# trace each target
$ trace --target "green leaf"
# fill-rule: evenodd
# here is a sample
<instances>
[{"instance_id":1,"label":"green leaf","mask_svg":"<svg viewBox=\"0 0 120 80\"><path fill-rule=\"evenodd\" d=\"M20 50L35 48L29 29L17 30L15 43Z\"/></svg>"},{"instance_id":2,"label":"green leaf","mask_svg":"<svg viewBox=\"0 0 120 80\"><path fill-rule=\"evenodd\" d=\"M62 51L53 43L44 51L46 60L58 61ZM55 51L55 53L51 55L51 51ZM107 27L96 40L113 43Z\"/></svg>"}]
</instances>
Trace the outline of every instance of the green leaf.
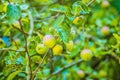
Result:
<instances>
[{"instance_id":1,"label":"green leaf","mask_svg":"<svg viewBox=\"0 0 120 80\"><path fill-rule=\"evenodd\" d=\"M8 76L7 80L13 80L14 77L20 72L22 71L16 71L12 73Z\"/></svg>"},{"instance_id":2,"label":"green leaf","mask_svg":"<svg viewBox=\"0 0 120 80\"><path fill-rule=\"evenodd\" d=\"M63 15L59 16L59 17L54 23L54 27L60 26L64 20L65 19L65 15Z\"/></svg>"},{"instance_id":3,"label":"green leaf","mask_svg":"<svg viewBox=\"0 0 120 80\"><path fill-rule=\"evenodd\" d=\"M56 7L49 9L52 11L63 13L67 13L68 11L68 7L66 6L56 5L58 6L54 6Z\"/></svg>"},{"instance_id":4,"label":"green leaf","mask_svg":"<svg viewBox=\"0 0 120 80\"><path fill-rule=\"evenodd\" d=\"M119 41L120 40L120 36L119 36L115 33L112 35Z\"/></svg>"},{"instance_id":5,"label":"green leaf","mask_svg":"<svg viewBox=\"0 0 120 80\"><path fill-rule=\"evenodd\" d=\"M81 14L88 14L89 13L89 9L88 9L87 5L86 5L80 1L76 1L78 2L73 3L72 8L72 14L77 16Z\"/></svg>"},{"instance_id":6,"label":"green leaf","mask_svg":"<svg viewBox=\"0 0 120 80\"><path fill-rule=\"evenodd\" d=\"M13 23L19 19L20 19L21 15L21 11L19 7L17 5L9 4L8 3L7 10L7 15L8 21L11 25Z\"/></svg>"},{"instance_id":7,"label":"green leaf","mask_svg":"<svg viewBox=\"0 0 120 80\"><path fill-rule=\"evenodd\" d=\"M69 40L69 35L67 31L66 30L65 25L63 25L63 23L65 16L63 15L59 17L54 23L54 25L53 25L56 31L56 33L57 31L59 35L64 42L68 42Z\"/></svg>"}]
</instances>

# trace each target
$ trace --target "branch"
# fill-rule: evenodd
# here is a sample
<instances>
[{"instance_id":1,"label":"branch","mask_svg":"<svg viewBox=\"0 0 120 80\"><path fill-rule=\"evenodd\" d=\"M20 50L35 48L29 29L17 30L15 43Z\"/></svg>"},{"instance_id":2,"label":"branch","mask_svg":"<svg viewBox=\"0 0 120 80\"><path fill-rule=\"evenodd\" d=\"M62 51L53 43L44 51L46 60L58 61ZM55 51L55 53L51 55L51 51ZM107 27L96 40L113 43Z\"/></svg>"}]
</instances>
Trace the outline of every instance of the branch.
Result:
<instances>
[{"instance_id":1,"label":"branch","mask_svg":"<svg viewBox=\"0 0 120 80\"><path fill-rule=\"evenodd\" d=\"M59 13L53 16L50 16L40 20L33 20L36 22L41 22L52 19L53 18L55 18L59 16Z\"/></svg>"},{"instance_id":2,"label":"branch","mask_svg":"<svg viewBox=\"0 0 120 80\"><path fill-rule=\"evenodd\" d=\"M28 14L30 22L30 27L28 39L29 37L30 39L33 33L34 27L34 23L33 18L31 12L28 12ZM30 43L31 42L28 42L28 46Z\"/></svg>"},{"instance_id":3,"label":"branch","mask_svg":"<svg viewBox=\"0 0 120 80\"><path fill-rule=\"evenodd\" d=\"M77 60L79 61L73 62L72 63L67 65L63 67L57 71L56 71L51 74L50 73L50 77L49 75L46 80L47 80L53 76L58 74L65 70L66 69L67 69L73 66L82 62L82 60L81 59Z\"/></svg>"},{"instance_id":4,"label":"branch","mask_svg":"<svg viewBox=\"0 0 120 80\"><path fill-rule=\"evenodd\" d=\"M89 6L97 0L92 0L86 5Z\"/></svg>"},{"instance_id":5,"label":"branch","mask_svg":"<svg viewBox=\"0 0 120 80\"><path fill-rule=\"evenodd\" d=\"M24 33L27 37L28 34L22 30L13 25L11 26L16 29L22 33Z\"/></svg>"},{"instance_id":6,"label":"branch","mask_svg":"<svg viewBox=\"0 0 120 80\"><path fill-rule=\"evenodd\" d=\"M9 48L3 48L1 49L0 50L1 51L10 51L21 52L25 52L25 50L16 50Z\"/></svg>"},{"instance_id":7,"label":"branch","mask_svg":"<svg viewBox=\"0 0 120 80\"><path fill-rule=\"evenodd\" d=\"M25 41L25 46L24 46L26 53L27 64L26 69L26 73L28 74L27 79L28 80L30 80L32 75L32 71L30 63L31 62L30 57L28 50L28 46L27 37L24 33L25 33L23 29L21 21L19 20L20 27L23 33Z\"/></svg>"},{"instance_id":8,"label":"branch","mask_svg":"<svg viewBox=\"0 0 120 80\"><path fill-rule=\"evenodd\" d=\"M36 68L31 79L32 80L34 80L34 78L41 65L44 61L46 57L48 54L49 48L44 55L42 59L42 61L41 59L37 68Z\"/></svg>"}]
</instances>

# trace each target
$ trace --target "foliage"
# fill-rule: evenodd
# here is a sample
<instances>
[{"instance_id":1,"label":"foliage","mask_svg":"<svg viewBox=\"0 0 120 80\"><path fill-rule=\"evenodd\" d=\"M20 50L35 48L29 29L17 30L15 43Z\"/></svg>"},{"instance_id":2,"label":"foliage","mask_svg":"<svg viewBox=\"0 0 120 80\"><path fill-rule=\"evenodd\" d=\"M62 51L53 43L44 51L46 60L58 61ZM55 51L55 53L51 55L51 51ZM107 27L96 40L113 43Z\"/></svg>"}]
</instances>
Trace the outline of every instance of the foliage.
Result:
<instances>
[{"instance_id":1,"label":"foliage","mask_svg":"<svg viewBox=\"0 0 120 80\"><path fill-rule=\"evenodd\" d=\"M53 80L120 80L120 22L120 6L119 4L120 0L1 0L0 3L0 64L0 80L40 80L48 80L46 79ZM48 34L49 36L45 38Z\"/></svg>"}]
</instances>

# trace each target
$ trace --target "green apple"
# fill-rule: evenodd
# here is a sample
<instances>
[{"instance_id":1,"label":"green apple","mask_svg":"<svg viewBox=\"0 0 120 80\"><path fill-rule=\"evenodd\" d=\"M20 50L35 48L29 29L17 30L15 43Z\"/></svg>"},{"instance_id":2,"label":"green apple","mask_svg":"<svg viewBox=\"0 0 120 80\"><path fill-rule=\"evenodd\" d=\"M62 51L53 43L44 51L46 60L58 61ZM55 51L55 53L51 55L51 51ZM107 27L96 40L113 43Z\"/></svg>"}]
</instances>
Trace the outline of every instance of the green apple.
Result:
<instances>
[{"instance_id":1,"label":"green apple","mask_svg":"<svg viewBox=\"0 0 120 80\"><path fill-rule=\"evenodd\" d=\"M38 44L36 47L36 52L39 54L43 54L47 51L47 47L45 46L43 45L45 44Z\"/></svg>"},{"instance_id":2,"label":"green apple","mask_svg":"<svg viewBox=\"0 0 120 80\"><path fill-rule=\"evenodd\" d=\"M54 55L60 55L62 53L63 49L63 47L62 46L57 44L57 45L54 46L52 50L53 50Z\"/></svg>"},{"instance_id":3,"label":"green apple","mask_svg":"<svg viewBox=\"0 0 120 80\"><path fill-rule=\"evenodd\" d=\"M91 60L92 56L93 56L92 52L88 49L83 49L85 50L82 50L80 54L81 58L85 61L87 61Z\"/></svg>"},{"instance_id":4,"label":"green apple","mask_svg":"<svg viewBox=\"0 0 120 80\"><path fill-rule=\"evenodd\" d=\"M50 35L45 35L43 39L43 43L46 47L51 48L56 44L56 40L55 40L54 36Z\"/></svg>"},{"instance_id":5,"label":"green apple","mask_svg":"<svg viewBox=\"0 0 120 80\"><path fill-rule=\"evenodd\" d=\"M108 26L103 26L101 30L102 35L106 36L110 34L110 30Z\"/></svg>"},{"instance_id":6,"label":"green apple","mask_svg":"<svg viewBox=\"0 0 120 80\"><path fill-rule=\"evenodd\" d=\"M78 74L80 78L84 78L85 76L85 74L83 70L78 70L77 73Z\"/></svg>"},{"instance_id":7,"label":"green apple","mask_svg":"<svg viewBox=\"0 0 120 80\"><path fill-rule=\"evenodd\" d=\"M109 1L107 0L103 0L101 4L102 7L105 8L109 7L110 5Z\"/></svg>"}]
</instances>

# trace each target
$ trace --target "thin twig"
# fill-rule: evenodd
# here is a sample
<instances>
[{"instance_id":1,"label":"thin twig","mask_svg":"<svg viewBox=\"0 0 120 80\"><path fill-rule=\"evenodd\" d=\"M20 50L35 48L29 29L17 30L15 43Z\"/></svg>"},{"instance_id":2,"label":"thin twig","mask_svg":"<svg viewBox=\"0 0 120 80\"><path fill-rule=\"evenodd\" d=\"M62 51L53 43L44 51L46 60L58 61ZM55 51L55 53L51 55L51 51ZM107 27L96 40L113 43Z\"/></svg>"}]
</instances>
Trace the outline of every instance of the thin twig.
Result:
<instances>
[{"instance_id":1,"label":"thin twig","mask_svg":"<svg viewBox=\"0 0 120 80\"><path fill-rule=\"evenodd\" d=\"M48 55L49 49L48 49L42 59L42 61L41 59L37 68L36 68L31 79L32 80L34 80L34 78L41 65L44 61L47 55Z\"/></svg>"},{"instance_id":2,"label":"thin twig","mask_svg":"<svg viewBox=\"0 0 120 80\"><path fill-rule=\"evenodd\" d=\"M72 62L72 63L67 65L63 67L57 71L54 72L48 76L46 80L47 80L53 76L58 74L65 70L66 69L67 69L73 66L82 62L81 58L80 60L76 61L77 62Z\"/></svg>"},{"instance_id":3,"label":"thin twig","mask_svg":"<svg viewBox=\"0 0 120 80\"><path fill-rule=\"evenodd\" d=\"M9 48L3 48L1 49L0 50L1 51L10 51L21 52L25 52L25 50L16 50Z\"/></svg>"},{"instance_id":4,"label":"thin twig","mask_svg":"<svg viewBox=\"0 0 120 80\"><path fill-rule=\"evenodd\" d=\"M33 18L31 12L28 12L28 14L30 22L30 27L28 39L29 37L30 39L33 33L34 27L34 23ZM30 43L31 42L28 42L28 46Z\"/></svg>"},{"instance_id":5,"label":"thin twig","mask_svg":"<svg viewBox=\"0 0 120 80\"><path fill-rule=\"evenodd\" d=\"M16 29L22 33L24 33L27 37L28 34L25 32L24 32L20 29L13 25L11 26Z\"/></svg>"},{"instance_id":6,"label":"thin twig","mask_svg":"<svg viewBox=\"0 0 120 80\"><path fill-rule=\"evenodd\" d=\"M25 46L24 46L26 53L26 57L28 61L27 62L26 70L28 75L30 76L27 76L27 80L30 80L32 75L32 71L30 63L31 62L30 57L28 50L28 46L27 37L24 33L24 32L21 21L19 20L20 27L23 33L25 41ZM29 71L30 69L30 73Z\"/></svg>"},{"instance_id":7,"label":"thin twig","mask_svg":"<svg viewBox=\"0 0 120 80\"><path fill-rule=\"evenodd\" d=\"M89 6L94 2L97 0L92 0L86 5Z\"/></svg>"},{"instance_id":8,"label":"thin twig","mask_svg":"<svg viewBox=\"0 0 120 80\"><path fill-rule=\"evenodd\" d=\"M55 18L59 16L59 13L57 14L56 15L44 18L45 19L37 20L36 19L33 21L37 22L41 22L49 20L53 18Z\"/></svg>"}]
</instances>

